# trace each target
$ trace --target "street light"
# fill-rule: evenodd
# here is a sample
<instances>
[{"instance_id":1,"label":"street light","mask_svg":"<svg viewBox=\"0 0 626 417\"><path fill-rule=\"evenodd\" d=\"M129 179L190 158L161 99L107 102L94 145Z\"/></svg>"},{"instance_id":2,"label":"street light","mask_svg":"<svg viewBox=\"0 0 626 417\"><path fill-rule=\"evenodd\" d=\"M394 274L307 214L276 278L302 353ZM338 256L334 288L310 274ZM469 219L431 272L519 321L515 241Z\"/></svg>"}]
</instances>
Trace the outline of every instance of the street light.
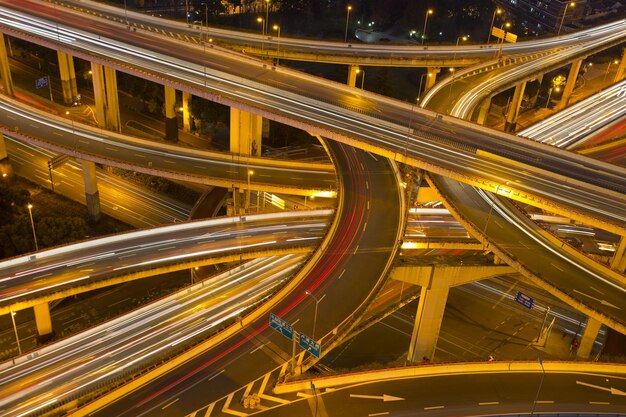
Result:
<instances>
[{"instance_id":1,"label":"street light","mask_svg":"<svg viewBox=\"0 0 626 417\"><path fill-rule=\"evenodd\" d=\"M18 351L18 355L20 355L22 354L19 337L18 335L16 323L14 318L17 313L12 311L10 311L10 313L12 321L15 334Z\"/></svg>"},{"instance_id":2,"label":"street light","mask_svg":"<svg viewBox=\"0 0 626 417\"><path fill-rule=\"evenodd\" d=\"M29 216L31 224L34 240L36 251L38 251L38 244L35 229L35 227L32 214L32 209L33 205L29 203L27 206L29 212Z\"/></svg>"},{"instance_id":3,"label":"street light","mask_svg":"<svg viewBox=\"0 0 626 417\"><path fill-rule=\"evenodd\" d=\"M278 32L277 49L277 66L279 63L280 45L280 26L276 25L273 25L272 29Z\"/></svg>"},{"instance_id":4,"label":"street light","mask_svg":"<svg viewBox=\"0 0 626 417\"><path fill-rule=\"evenodd\" d=\"M265 0L266 10L266 16L265 21L268 22L269 22L268 18L269 14L269 4L270 0ZM264 32L264 34L267 34L269 28L265 27Z\"/></svg>"},{"instance_id":5,"label":"street light","mask_svg":"<svg viewBox=\"0 0 626 417\"><path fill-rule=\"evenodd\" d=\"M540 392L541 389L544 381L545 375L545 370L543 366L543 362L541 358L542 357L538 357L538 361L542 369L542 375L535 398L532 405L530 415L531 416L533 415L536 403L537 403Z\"/></svg>"},{"instance_id":6,"label":"street light","mask_svg":"<svg viewBox=\"0 0 626 417\"><path fill-rule=\"evenodd\" d=\"M356 69L356 74L362 73L361 89L362 89L363 91L364 87L365 71L360 69Z\"/></svg>"},{"instance_id":7,"label":"street light","mask_svg":"<svg viewBox=\"0 0 626 417\"><path fill-rule=\"evenodd\" d=\"M433 10L432 9L428 9L426 12L425 19L424 27L422 32L421 41L422 46L424 43L425 36L426 32L426 28L427 22L429 15L433 14Z\"/></svg>"},{"instance_id":8,"label":"street light","mask_svg":"<svg viewBox=\"0 0 626 417\"><path fill-rule=\"evenodd\" d=\"M417 103L418 102L419 102L421 98L421 94L423 81L425 76L432 77L432 73L430 72L428 72L421 75L420 80L418 91Z\"/></svg>"},{"instance_id":9,"label":"street light","mask_svg":"<svg viewBox=\"0 0 626 417\"><path fill-rule=\"evenodd\" d=\"M465 41L470 37L464 35L464 36L457 37L456 43L453 56L453 61L455 61L457 53L457 51L460 40ZM452 71L452 78L450 84L449 82L449 87L448 102L451 102L450 101L452 86L455 76L455 70L453 66L449 69L451 73Z\"/></svg>"},{"instance_id":10,"label":"street light","mask_svg":"<svg viewBox=\"0 0 626 417\"><path fill-rule=\"evenodd\" d=\"M605 81L607 76L608 75L611 64L619 64L619 60L615 59L611 61L610 61L607 66L607 69L603 78L603 81Z\"/></svg>"},{"instance_id":11,"label":"street light","mask_svg":"<svg viewBox=\"0 0 626 417\"><path fill-rule=\"evenodd\" d=\"M127 4L126 0L124 0L124 11L125 15L126 25L129 26L129 24L127 12Z\"/></svg>"},{"instance_id":12,"label":"street light","mask_svg":"<svg viewBox=\"0 0 626 417\"><path fill-rule=\"evenodd\" d=\"M347 38L349 22L350 11L352 10L352 6L348 5L347 8L347 15L345 29L344 42L347 42Z\"/></svg>"},{"instance_id":13,"label":"street light","mask_svg":"<svg viewBox=\"0 0 626 417\"><path fill-rule=\"evenodd\" d=\"M257 22L261 24L262 34L262 55L264 51L264 36L263 36L265 32L265 21L262 17L258 17L257 20Z\"/></svg>"},{"instance_id":14,"label":"street light","mask_svg":"<svg viewBox=\"0 0 626 417\"><path fill-rule=\"evenodd\" d=\"M315 340L315 333L317 316L318 306L320 300L308 290L306 290L306 294L312 297L315 301L315 305L314 318L312 334L312 339Z\"/></svg>"},{"instance_id":15,"label":"street light","mask_svg":"<svg viewBox=\"0 0 626 417\"><path fill-rule=\"evenodd\" d=\"M575 6L575 2L569 2L571 3L567 3L564 9L564 11L559 27L557 34L557 36L559 36L567 11L568 7L573 7Z\"/></svg>"},{"instance_id":16,"label":"street light","mask_svg":"<svg viewBox=\"0 0 626 417\"><path fill-rule=\"evenodd\" d=\"M74 123L73 119L70 117L69 117L70 112L66 110L65 115L66 113L66 117L67 115L69 119L70 118L72 127L72 131L73 133L75 132Z\"/></svg>"},{"instance_id":17,"label":"street light","mask_svg":"<svg viewBox=\"0 0 626 417\"><path fill-rule=\"evenodd\" d=\"M503 33L503 36L501 41L499 50L498 55L498 57L502 56L503 46L503 45L505 41L506 33ZM511 23L507 22L504 22L500 28L502 31L506 27L507 29L511 27Z\"/></svg>"},{"instance_id":18,"label":"street light","mask_svg":"<svg viewBox=\"0 0 626 417\"><path fill-rule=\"evenodd\" d=\"M248 197L247 200L248 208L250 204L250 197L251 193L250 186L250 178L254 173L254 171L252 170L248 170L247 173L247 183L248 187L247 192Z\"/></svg>"},{"instance_id":19,"label":"street light","mask_svg":"<svg viewBox=\"0 0 626 417\"><path fill-rule=\"evenodd\" d=\"M495 22L496 13L498 15L502 13L502 9L496 8L494 11L492 18L492 21L490 27L487 43L489 43L490 42L491 32Z\"/></svg>"}]
</instances>

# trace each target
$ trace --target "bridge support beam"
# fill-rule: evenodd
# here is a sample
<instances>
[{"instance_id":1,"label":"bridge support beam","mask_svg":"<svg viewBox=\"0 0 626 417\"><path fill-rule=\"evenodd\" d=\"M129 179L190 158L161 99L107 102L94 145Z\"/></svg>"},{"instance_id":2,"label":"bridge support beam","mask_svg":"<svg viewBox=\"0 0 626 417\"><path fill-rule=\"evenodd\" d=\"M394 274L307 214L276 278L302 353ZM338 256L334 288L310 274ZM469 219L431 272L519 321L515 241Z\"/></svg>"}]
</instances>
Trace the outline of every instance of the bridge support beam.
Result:
<instances>
[{"instance_id":1,"label":"bridge support beam","mask_svg":"<svg viewBox=\"0 0 626 417\"><path fill-rule=\"evenodd\" d=\"M91 62L91 65L95 104L96 106L96 117L99 127L113 130L119 132L121 127L120 118L118 93L115 69Z\"/></svg>"},{"instance_id":2,"label":"bridge support beam","mask_svg":"<svg viewBox=\"0 0 626 417\"><path fill-rule=\"evenodd\" d=\"M421 294L408 354L408 361L419 361L425 356L432 360L435 350L449 289L451 287L507 273L514 273L513 269L508 266L443 266L405 266L393 268L390 278L421 286Z\"/></svg>"},{"instance_id":3,"label":"bridge support beam","mask_svg":"<svg viewBox=\"0 0 626 417\"><path fill-rule=\"evenodd\" d=\"M63 94L64 103L69 106L77 100L78 92L77 88L75 71L73 58L72 56L61 51L57 51L58 62Z\"/></svg>"},{"instance_id":4,"label":"bridge support beam","mask_svg":"<svg viewBox=\"0 0 626 417\"><path fill-rule=\"evenodd\" d=\"M506 116L505 127L505 132L514 132L516 127L516 123L524 93L526 82L526 80L517 85L515 88L514 94L509 106Z\"/></svg>"},{"instance_id":5,"label":"bridge support beam","mask_svg":"<svg viewBox=\"0 0 626 417\"><path fill-rule=\"evenodd\" d=\"M484 99L481 104L478 111L477 120L476 119L477 124L484 125L490 110L491 104L491 98L487 97L489 98Z\"/></svg>"},{"instance_id":6,"label":"bridge support beam","mask_svg":"<svg viewBox=\"0 0 626 417\"><path fill-rule=\"evenodd\" d=\"M7 96L14 96L14 89L10 69L6 47L4 34L0 33L0 71L4 92Z\"/></svg>"},{"instance_id":7,"label":"bridge support beam","mask_svg":"<svg viewBox=\"0 0 626 417\"><path fill-rule=\"evenodd\" d=\"M626 269L626 237L622 236L616 249L610 264L611 268L619 272L624 272Z\"/></svg>"},{"instance_id":8,"label":"bridge support beam","mask_svg":"<svg viewBox=\"0 0 626 417\"><path fill-rule=\"evenodd\" d=\"M626 71L626 48L623 48L622 52L622 56L618 67L616 73L614 80L614 84L622 80Z\"/></svg>"},{"instance_id":9,"label":"bridge support beam","mask_svg":"<svg viewBox=\"0 0 626 417\"><path fill-rule=\"evenodd\" d=\"M191 114L189 110L192 95L190 93L182 91L182 104L183 126L183 132L190 132L191 128Z\"/></svg>"},{"instance_id":10,"label":"bridge support beam","mask_svg":"<svg viewBox=\"0 0 626 417\"><path fill-rule=\"evenodd\" d=\"M44 338L47 336L52 335L53 331L50 313L49 306L47 302L40 304L36 305L33 307L38 335L40 338Z\"/></svg>"},{"instance_id":11,"label":"bridge support beam","mask_svg":"<svg viewBox=\"0 0 626 417\"><path fill-rule=\"evenodd\" d=\"M261 116L254 115L248 112L236 109L231 107L230 112L230 152L236 154L242 155L261 156L263 121ZM233 205L235 213L241 213L250 208L250 190L247 190L244 197L239 189L233 189ZM247 175L253 175L253 173Z\"/></svg>"},{"instance_id":12,"label":"bridge support beam","mask_svg":"<svg viewBox=\"0 0 626 417\"><path fill-rule=\"evenodd\" d=\"M81 160L84 181L86 202L88 213L88 218L91 223L97 223L101 217L101 207L99 197L99 191L97 187L97 180L95 163L91 161Z\"/></svg>"},{"instance_id":13,"label":"bridge support beam","mask_svg":"<svg viewBox=\"0 0 626 417\"><path fill-rule=\"evenodd\" d=\"M164 96L165 118L165 139L169 141L176 142L178 141L178 123L175 104L176 104L176 90L173 88L168 86L164 86Z\"/></svg>"},{"instance_id":14,"label":"bridge support beam","mask_svg":"<svg viewBox=\"0 0 626 417\"><path fill-rule=\"evenodd\" d=\"M348 71L348 76L347 85L348 85L355 88L356 84L357 70L360 68L356 65L350 65Z\"/></svg>"},{"instance_id":15,"label":"bridge support beam","mask_svg":"<svg viewBox=\"0 0 626 417\"><path fill-rule=\"evenodd\" d=\"M434 85L436 82L436 78L441 69L440 67L428 67L427 70L427 74L425 82L425 86L423 91L422 96L426 94Z\"/></svg>"},{"instance_id":16,"label":"bridge support beam","mask_svg":"<svg viewBox=\"0 0 626 417\"><path fill-rule=\"evenodd\" d=\"M589 317L576 354L577 359L588 360L590 356L594 343L598 335L601 325L601 323L593 318Z\"/></svg>"},{"instance_id":17,"label":"bridge support beam","mask_svg":"<svg viewBox=\"0 0 626 417\"><path fill-rule=\"evenodd\" d=\"M3 134L1 132L0 134L0 161L2 161L6 158L8 158L8 154L7 152L6 145Z\"/></svg>"},{"instance_id":18,"label":"bridge support beam","mask_svg":"<svg viewBox=\"0 0 626 417\"><path fill-rule=\"evenodd\" d=\"M558 111L564 109L568 104L575 86L576 82L582 63L582 59L581 59L572 63L570 69L561 99L554 110Z\"/></svg>"}]
</instances>

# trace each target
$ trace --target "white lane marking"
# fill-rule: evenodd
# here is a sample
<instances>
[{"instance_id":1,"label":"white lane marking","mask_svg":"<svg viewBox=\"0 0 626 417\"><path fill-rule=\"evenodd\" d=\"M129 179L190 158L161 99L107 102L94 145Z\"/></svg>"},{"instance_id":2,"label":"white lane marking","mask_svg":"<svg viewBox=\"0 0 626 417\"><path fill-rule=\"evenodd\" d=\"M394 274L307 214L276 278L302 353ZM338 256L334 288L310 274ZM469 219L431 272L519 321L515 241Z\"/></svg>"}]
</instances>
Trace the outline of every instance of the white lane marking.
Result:
<instances>
[{"instance_id":1,"label":"white lane marking","mask_svg":"<svg viewBox=\"0 0 626 417\"><path fill-rule=\"evenodd\" d=\"M500 403L496 401L494 402L479 402L478 405L480 406L493 405L497 405Z\"/></svg>"},{"instance_id":2,"label":"white lane marking","mask_svg":"<svg viewBox=\"0 0 626 417\"><path fill-rule=\"evenodd\" d=\"M564 270L553 263L551 263L549 264L558 270L562 272L564 272Z\"/></svg>"},{"instance_id":3,"label":"white lane marking","mask_svg":"<svg viewBox=\"0 0 626 417\"><path fill-rule=\"evenodd\" d=\"M537 404L553 404L554 402L555 401L547 400L539 400L534 402Z\"/></svg>"},{"instance_id":4,"label":"white lane marking","mask_svg":"<svg viewBox=\"0 0 626 417\"><path fill-rule=\"evenodd\" d=\"M431 410L438 409L442 409L445 407L443 406L433 406L429 407L424 407L424 410Z\"/></svg>"},{"instance_id":5,"label":"white lane marking","mask_svg":"<svg viewBox=\"0 0 626 417\"><path fill-rule=\"evenodd\" d=\"M215 378L221 374L225 372L225 369L223 369L218 372L214 374L214 375L207 379L207 381L210 381Z\"/></svg>"},{"instance_id":6,"label":"white lane marking","mask_svg":"<svg viewBox=\"0 0 626 417\"><path fill-rule=\"evenodd\" d=\"M176 398L176 399L162 407L162 409L164 409L172 405L178 401L179 401L179 398Z\"/></svg>"},{"instance_id":7,"label":"white lane marking","mask_svg":"<svg viewBox=\"0 0 626 417\"><path fill-rule=\"evenodd\" d=\"M594 405L610 405L610 402L604 402L590 401L589 404Z\"/></svg>"},{"instance_id":8,"label":"white lane marking","mask_svg":"<svg viewBox=\"0 0 626 417\"><path fill-rule=\"evenodd\" d=\"M372 417L379 416L389 415L389 412L382 412L378 413L374 413L368 414L368 417Z\"/></svg>"}]
</instances>

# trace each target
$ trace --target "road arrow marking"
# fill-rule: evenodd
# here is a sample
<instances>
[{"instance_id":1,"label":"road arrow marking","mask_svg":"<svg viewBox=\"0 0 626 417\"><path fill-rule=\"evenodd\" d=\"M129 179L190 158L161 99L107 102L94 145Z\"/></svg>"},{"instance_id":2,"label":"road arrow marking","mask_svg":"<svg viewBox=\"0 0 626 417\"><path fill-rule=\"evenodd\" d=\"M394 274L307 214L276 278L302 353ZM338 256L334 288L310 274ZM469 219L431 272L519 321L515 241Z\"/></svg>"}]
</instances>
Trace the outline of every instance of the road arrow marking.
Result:
<instances>
[{"instance_id":1,"label":"road arrow marking","mask_svg":"<svg viewBox=\"0 0 626 417\"><path fill-rule=\"evenodd\" d=\"M615 308L619 310L621 310L621 308L610 303L610 302L591 296L587 294L574 289L573 291L587 297L591 299L599 302L603 305Z\"/></svg>"},{"instance_id":2,"label":"road arrow marking","mask_svg":"<svg viewBox=\"0 0 626 417\"><path fill-rule=\"evenodd\" d=\"M350 398L375 399L383 400L383 402L406 400L403 398L397 397L389 395L384 394L380 396L370 395L366 395L350 394Z\"/></svg>"},{"instance_id":3,"label":"road arrow marking","mask_svg":"<svg viewBox=\"0 0 626 417\"><path fill-rule=\"evenodd\" d=\"M610 392L613 396L614 395L626 396L626 392L612 387L608 388L591 384L580 381L576 381L577 384L606 391Z\"/></svg>"}]
</instances>

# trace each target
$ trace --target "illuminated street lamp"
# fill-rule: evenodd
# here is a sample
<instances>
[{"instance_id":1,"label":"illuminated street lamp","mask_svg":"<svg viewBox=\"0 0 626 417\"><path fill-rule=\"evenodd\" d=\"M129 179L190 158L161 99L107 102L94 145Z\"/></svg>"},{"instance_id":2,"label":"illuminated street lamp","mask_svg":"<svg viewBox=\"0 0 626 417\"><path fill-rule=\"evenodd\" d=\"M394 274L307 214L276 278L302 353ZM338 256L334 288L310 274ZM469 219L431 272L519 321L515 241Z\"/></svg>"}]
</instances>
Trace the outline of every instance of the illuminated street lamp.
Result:
<instances>
[{"instance_id":1,"label":"illuminated street lamp","mask_svg":"<svg viewBox=\"0 0 626 417\"><path fill-rule=\"evenodd\" d=\"M314 318L312 334L312 339L315 340L315 336L316 324L317 317L318 305L320 300L308 290L305 291L306 295L308 295L312 297L315 301L315 305Z\"/></svg>"},{"instance_id":2,"label":"illuminated street lamp","mask_svg":"<svg viewBox=\"0 0 626 417\"><path fill-rule=\"evenodd\" d=\"M426 12L425 19L424 27L422 32L421 39L421 43L423 46L426 33L426 27L429 15L431 15L433 14L433 10L432 9L428 9Z\"/></svg>"},{"instance_id":3,"label":"illuminated street lamp","mask_svg":"<svg viewBox=\"0 0 626 417\"><path fill-rule=\"evenodd\" d=\"M562 27L568 7L573 7L575 6L575 2L569 2L571 3L567 3L564 9L563 15L561 20L557 34L557 36L560 35L560 30L561 32Z\"/></svg>"},{"instance_id":4,"label":"illuminated street lamp","mask_svg":"<svg viewBox=\"0 0 626 417\"><path fill-rule=\"evenodd\" d=\"M360 69L356 69L356 74L362 73L361 88L363 91L364 87L365 71Z\"/></svg>"},{"instance_id":5,"label":"illuminated street lamp","mask_svg":"<svg viewBox=\"0 0 626 417\"><path fill-rule=\"evenodd\" d=\"M70 112L66 110L65 115L66 113L66 117L67 116L70 118L72 127L72 131L73 133L75 132L74 123L73 119L70 117L69 116L70 114Z\"/></svg>"},{"instance_id":6,"label":"illuminated street lamp","mask_svg":"<svg viewBox=\"0 0 626 417\"><path fill-rule=\"evenodd\" d=\"M261 24L262 34L262 54L264 51L264 36L263 36L265 32L265 21L262 17L258 17L257 20L257 22Z\"/></svg>"},{"instance_id":7,"label":"illuminated street lamp","mask_svg":"<svg viewBox=\"0 0 626 417\"><path fill-rule=\"evenodd\" d=\"M247 183L248 187L247 192L247 197L248 195L247 202L249 208L250 202L251 191L250 188L250 178L254 173L254 171L249 169L248 168L247 175Z\"/></svg>"},{"instance_id":8,"label":"illuminated street lamp","mask_svg":"<svg viewBox=\"0 0 626 417\"><path fill-rule=\"evenodd\" d=\"M15 320L15 316L17 313L13 311L10 311L10 313L12 321L15 334L18 351L18 355L20 355L22 354L19 337L18 335L17 328Z\"/></svg>"},{"instance_id":9,"label":"illuminated street lamp","mask_svg":"<svg viewBox=\"0 0 626 417\"><path fill-rule=\"evenodd\" d=\"M347 8L347 15L345 29L344 42L347 42L347 38L349 22L350 11L352 10L352 6L348 5Z\"/></svg>"},{"instance_id":10,"label":"illuminated street lamp","mask_svg":"<svg viewBox=\"0 0 626 417\"><path fill-rule=\"evenodd\" d=\"M277 31L278 36L277 45L277 65L279 64L280 46L280 26L277 25L273 25L273 30Z\"/></svg>"},{"instance_id":11,"label":"illuminated street lamp","mask_svg":"<svg viewBox=\"0 0 626 417\"><path fill-rule=\"evenodd\" d=\"M619 65L619 60L615 59L611 61L610 61L607 66L607 69L603 78L603 81L605 81L607 76L609 72L610 66L613 64L617 65L618 63Z\"/></svg>"},{"instance_id":12,"label":"illuminated street lamp","mask_svg":"<svg viewBox=\"0 0 626 417\"><path fill-rule=\"evenodd\" d=\"M503 33L498 54L498 57L502 56L503 45L505 41L506 33ZM508 28L507 29L511 27L511 23L509 22L504 22L500 28L502 30L504 30L504 28Z\"/></svg>"},{"instance_id":13,"label":"illuminated street lamp","mask_svg":"<svg viewBox=\"0 0 626 417\"><path fill-rule=\"evenodd\" d=\"M36 251L38 251L38 245L37 238L36 234L35 227L32 214L32 209L33 205L29 203L27 206L29 212L29 216L31 224L34 240Z\"/></svg>"},{"instance_id":14,"label":"illuminated street lamp","mask_svg":"<svg viewBox=\"0 0 626 417\"><path fill-rule=\"evenodd\" d=\"M490 42L491 32L494 26L496 14L499 15L503 13L502 9L498 8L497 7L494 11L492 18L492 21L490 27L487 43L489 43Z\"/></svg>"}]
</instances>

